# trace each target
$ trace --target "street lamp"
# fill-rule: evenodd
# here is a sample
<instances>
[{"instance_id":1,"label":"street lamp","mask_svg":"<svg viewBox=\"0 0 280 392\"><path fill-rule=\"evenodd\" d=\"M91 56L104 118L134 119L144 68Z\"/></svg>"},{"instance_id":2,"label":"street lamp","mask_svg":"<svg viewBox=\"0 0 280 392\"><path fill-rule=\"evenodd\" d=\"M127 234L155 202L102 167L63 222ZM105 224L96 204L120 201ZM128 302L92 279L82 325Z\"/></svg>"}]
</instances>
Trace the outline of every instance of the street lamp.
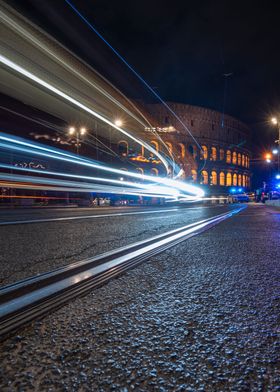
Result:
<instances>
[{"instance_id":1,"label":"street lamp","mask_svg":"<svg viewBox=\"0 0 280 392\"><path fill-rule=\"evenodd\" d=\"M265 154L265 156L266 162L270 163L271 161L272 156L270 155L272 154L269 153Z\"/></svg>"},{"instance_id":2,"label":"street lamp","mask_svg":"<svg viewBox=\"0 0 280 392\"><path fill-rule=\"evenodd\" d=\"M278 175L280 172L279 170L280 166L280 125L279 120L275 117L274 116L271 120L272 124L276 125L278 128L278 139L274 141L278 144ZM275 153L274 151L273 153Z\"/></svg>"},{"instance_id":3,"label":"street lamp","mask_svg":"<svg viewBox=\"0 0 280 392\"><path fill-rule=\"evenodd\" d=\"M80 145L81 136L83 136L87 133L86 128L82 127L81 128L76 130L76 128L72 126L73 127L70 127L68 131L69 135L74 136L75 136L76 142L77 155L79 155L79 151Z\"/></svg>"},{"instance_id":4,"label":"street lamp","mask_svg":"<svg viewBox=\"0 0 280 392\"><path fill-rule=\"evenodd\" d=\"M123 124L122 120L118 119L115 120L115 124L117 127L121 127Z\"/></svg>"}]
</instances>

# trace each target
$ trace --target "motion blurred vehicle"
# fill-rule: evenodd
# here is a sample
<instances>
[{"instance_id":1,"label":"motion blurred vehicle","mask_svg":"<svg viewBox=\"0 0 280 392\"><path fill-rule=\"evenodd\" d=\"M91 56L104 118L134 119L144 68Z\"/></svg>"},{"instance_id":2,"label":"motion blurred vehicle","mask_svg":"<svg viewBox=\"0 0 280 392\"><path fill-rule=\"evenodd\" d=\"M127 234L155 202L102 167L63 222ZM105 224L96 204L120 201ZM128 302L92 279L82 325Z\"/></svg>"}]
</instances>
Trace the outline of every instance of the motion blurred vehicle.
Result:
<instances>
[{"instance_id":1,"label":"motion blurred vehicle","mask_svg":"<svg viewBox=\"0 0 280 392\"><path fill-rule=\"evenodd\" d=\"M228 196L228 203L248 203L250 201L249 196L245 193L241 193L237 194L232 194Z\"/></svg>"}]
</instances>

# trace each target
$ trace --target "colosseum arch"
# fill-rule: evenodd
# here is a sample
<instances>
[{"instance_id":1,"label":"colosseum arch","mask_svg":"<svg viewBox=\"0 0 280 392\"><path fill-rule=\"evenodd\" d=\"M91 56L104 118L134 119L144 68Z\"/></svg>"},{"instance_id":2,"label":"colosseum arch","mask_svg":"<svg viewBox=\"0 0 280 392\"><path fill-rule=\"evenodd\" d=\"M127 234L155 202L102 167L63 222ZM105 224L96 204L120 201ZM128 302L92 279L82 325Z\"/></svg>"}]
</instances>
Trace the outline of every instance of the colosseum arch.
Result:
<instances>
[{"instance_id":1,"label":"colosseum arch","mask_svg":"<svg viewBox=\"0 0 280 392\"><path fill-rule=\"evenodd\" d=\"M245 187L246 187L246 180L245 175L242 175L242 186Z\"/></svg>"},{"instance_id":2,"label":"colosseum arch","mask_svg":"<svg viewBox=\"0 0 280 392\"><path fill-rule=\"evenodd\" d=\"M225 186L225 174L224 172L220 172L219 177L219 185L221 186Z\"/></svg>"},{"instance_id":3,"label":"colosseum arch","mask_svg":"<svg viewBox=\"0 0 280 392\"><path fill-rule=\"evenodd\" d=\"M197 182L197 171L193 169L191 170L192 180L195 182Z\"/></svg>"},{"instance_id":4,"label":"colosseum arch","mask_svg":"<svg viewBox=\"0 0 280 392\"><path fill-rule=\"evenodd\" d=\"M159 150L159 145L158 141L152 140L150 143L154 149L158 152Z\"/></svg>"},{"instance_id":5,"label":"colosseum arch","mask_svg":"<svg viewBox=\"0 0 280 392\"><path fill-rule=\"evenodd\" d=\"M233 186L237 186L237 175L238 174L234 173L232 178L232 182Z\"/></svg>"},{"instance_id":6,"label":"colosseum arch","mask_svg":"<svg viewBox=\"0 0 280 392\"><path fill-rule=\"evenodd\" d=\"M229 150L227 150L226 155L226 161L227 163L231 163L231 151Z\"/></svg>"},{"instance_id":7,"label":"colosseum arch","mask_svg":"<svg viewBox=\"0 0 280 392\"><path fill-rule=\"evenodd\" d=\"M173 148L172 143L168 142L165 142L166 145L170 154L174 153L173 152Z\"/></svg>"},{"instance_id":8,"label":"colosseum arch","mask_svg":"<svg viewBox=\"0 0 280 392\"><path fill-rule=\"evenodd\" d=\"M208 151L207 146L203 145L201 146L200 155L200 159L202 159L207 160L208 158Z\"/></svg>"},{"instance_id":9,"label":"colosseum arch","mask_svg":"<svg viewBox=\"0 0 280 392\"><path fill-rule=\"evenodd\" d=\"M238 153L238 156L237 163L240 167L241 165L241 155L242 154Z\"/></svg>"},{"instance_id":10,"label":"colosseum arch","mask_svg":"<svg viewBox=\"0 0 280 392\"><path fill-rule=\"evenodd\" d=\"M194 160L197 156L197 147L192 145L189 145L188 148L189 153L193 156Z\"/></svg>"},{"instance_id":11,"label":"colosseum arch","mask_svg":"<svg viewBox=\"0 0 280 392\"><path fill-rule=\"evenodd\" d=\"M213 146L211 148L211 159L212 161L216 161L217 159L217 148Z\"/></svg>"},{"instance_id":12,"label":"colosseum arch","mask_svg":"<svg viewBox=\"0 0 280 392\"><path fill-rule=\"evenodd\" d=\"M245 164L245 156L246 155L242 154L242 165L244 168Z\"/></svg>"},{"instance_id":13,"label":"colosseum arch","mask_svg":"<svg viewBox=\"0 0 280 392\"><path fill-rule=\"evenodd\" d=\"M213 185L217 185L217 173L216 171L212 171L211 174L211 184Z\"/></svg>"},{"instance_id":14,"label":"colosseum arch","mask_svg":"<svg viewBox=\"0 0 280 392\"><path fill-rule=\"evenodd\" d=\"M186 151L185 147L183 143L179 143L178 145L180 152L180 156L181 158L185 158L186 152Z\"/></svg>"},{"instance_id":15,"label":"colosseum arch","mask_svg":"<svg viewBox=\"0 0 280 392\"><path fill-rule=\"evenodd\" d=\"M151 175L156 176L158 176L159 172L157 168L152 168L151 171Z\"/></svg>"},{"instance_id":16,"label":"colosseum arch","mask_svg":"<svg viewBox=\"0 0 280 392\"><path fill-rule=\"evenodd\" d=\"M226 186L231 186L232 184L232 176L230 172L228 172L226 176Z\"/></svg>"},{"instance_id":17,"label":"colosseum arch","mask_svg":"<svg viewBox=\"0 0 280 392\"><path fill-rule=\"evenodd\" d=\"M128 153L128 142L125 140L121 140L120 142L119 140L118 146L118 150L119 154L123 155L127 155Z\"/></svg>"},{"instance_id":18,"label":"colosseum arch","mask_svg":"<svg viewBox=\"0 0 280 392\"><path fill-rule=\"evenodd\" d=\"M144 169L140 167L137 167L136 169L136 173L137 172L141 174L144 175Z\"/></svg>"},{"instance_id":19,"label":"colosseum arch","mask_svg":"<svg viewBox=\"0 0 280 392\"><path fill-rule=\"evenodd\" d=\"M232 154L232 164L236 165L237 163L237 153L234 151Z\"/></svg>"},{"instance_id":20,"label":"colosseum arch","mask_svg":"<svg viewBox=\"0 0 280 392\"><path fill-rule=\"evenodd\" d=\"M225 156L225 152L224 149L220 149L219 151L220 157L218 158L222 161L223 161Z\"/></svg>"},{"instance_id":21,"label":"colosseum arch","mask_svg":"<svg viewBox=\"0 0 280 392\"><path fill-rule=\"evenodd\" d=\"M238 186L242 186L242 177L240 173L238 176Z\"/></svg>"},{"instance_id":22,"label":"colosseum arch","mask_svg":"<svg viewBox=\"0 0 280 392\"><path fill-rule=\"evenodd\" d=\"M202 184L203 184L207 185L208 183L208 172L205 170L204 169L201 173L202 179Z\"/></svg>"}]
</instances>

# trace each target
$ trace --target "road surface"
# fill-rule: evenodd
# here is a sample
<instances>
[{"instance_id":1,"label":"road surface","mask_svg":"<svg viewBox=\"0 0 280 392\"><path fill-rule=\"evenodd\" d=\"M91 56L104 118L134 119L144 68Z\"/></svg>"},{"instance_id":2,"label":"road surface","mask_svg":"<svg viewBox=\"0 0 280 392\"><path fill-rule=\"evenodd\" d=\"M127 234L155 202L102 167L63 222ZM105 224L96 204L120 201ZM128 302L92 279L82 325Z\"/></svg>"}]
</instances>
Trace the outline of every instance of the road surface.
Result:
<instances>
[{"instance_id":1,"label":"road surface","mask_svg":"<svg viewBox=\"0 0 280 392\"><path fill-rule=\"evenodd\" d=\"M1 391L39 390L44 391L163 391L280 391L280 267L280 212L263 206L250 206L241 213L153 258L84 297L76 300L41 320L36 321L1 343L0 358L2 364Z\"/></svg>"},{"instance_id":2,"label":"road surface","mask_svg":"<svg viewBox=\"0 0 280 392\"><path fill-rule=\"evenodd\" d=\"M192 205L186 208L154 208L112 208L90 209L45 209L0 211L0 245L1 249L0 262L0 282L1 286L83 259L138 241L143 240L172 229L216 215L229 210L234 207L220 205L208 206L198 206Z\"/></svg>"}]
</instances>

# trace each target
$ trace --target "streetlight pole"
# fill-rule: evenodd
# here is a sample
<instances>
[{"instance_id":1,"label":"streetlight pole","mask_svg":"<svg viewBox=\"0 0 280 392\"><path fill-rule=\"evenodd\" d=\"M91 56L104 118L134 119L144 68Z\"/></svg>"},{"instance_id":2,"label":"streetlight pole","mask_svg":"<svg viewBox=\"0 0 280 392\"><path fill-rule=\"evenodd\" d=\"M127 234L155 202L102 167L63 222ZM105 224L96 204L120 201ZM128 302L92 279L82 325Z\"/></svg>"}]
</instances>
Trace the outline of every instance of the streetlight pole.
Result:
<instances>
[{"instance_id":1,"label":"streetlight pole","mask_svg":"<svg viewBox=\"0 0 280 392\"><path fill-rule=\"evenodd\" d=\"M278 129L278 139L274 142L278 144L278 155L277 159L278 163L277 168L278 169L277 174L280 174L280 169L279 171L280 167L280 125L279 120L275 117L274 116L271 120L274 125L277 125Z\"/></svg>"},{"instance_id":2,"label":"streetlight pole","mask_svg":"<svg viewBox=\"0 0 280 392\"><path fill-rule=\"evenodd\" d=\"M82 136L86 134L86 129L83 127L77 130L73 127L70 127L68 132L70 136L75 136L76 142L76 149L77 155L79 155L80 149L80 143L81 139L80 136Z\"/></svg>"}]
</instances>

